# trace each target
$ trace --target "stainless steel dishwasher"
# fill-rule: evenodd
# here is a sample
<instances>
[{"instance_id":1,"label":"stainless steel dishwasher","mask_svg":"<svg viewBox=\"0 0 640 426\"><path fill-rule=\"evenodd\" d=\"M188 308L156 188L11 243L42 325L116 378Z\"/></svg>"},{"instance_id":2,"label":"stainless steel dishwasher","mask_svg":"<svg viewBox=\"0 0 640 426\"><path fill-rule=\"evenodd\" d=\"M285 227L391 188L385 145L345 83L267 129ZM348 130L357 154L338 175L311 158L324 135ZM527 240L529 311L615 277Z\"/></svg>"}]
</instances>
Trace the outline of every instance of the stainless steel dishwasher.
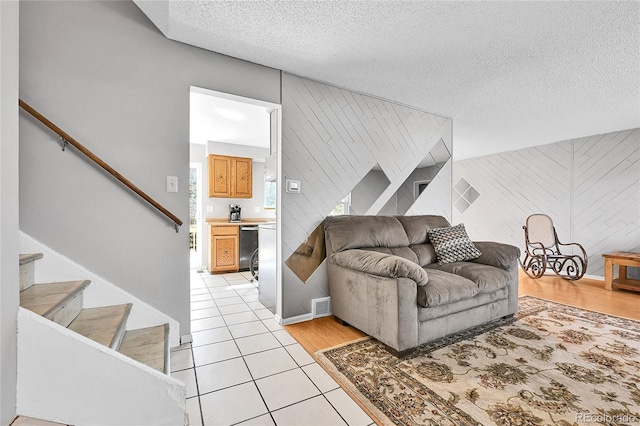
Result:
<instances>
[{"instance_id":1,"label":"stainless steel dishwasher","mask_svg":"<svg viewBox=\"0 0 640 426\"><path fill-rule=\"evenodd\" d=\"M239 270L243 271L245 270L249 270L250 260L252 254L258 247L258 226L240 226L239 239Z\"/></svg>"}]
</instances>

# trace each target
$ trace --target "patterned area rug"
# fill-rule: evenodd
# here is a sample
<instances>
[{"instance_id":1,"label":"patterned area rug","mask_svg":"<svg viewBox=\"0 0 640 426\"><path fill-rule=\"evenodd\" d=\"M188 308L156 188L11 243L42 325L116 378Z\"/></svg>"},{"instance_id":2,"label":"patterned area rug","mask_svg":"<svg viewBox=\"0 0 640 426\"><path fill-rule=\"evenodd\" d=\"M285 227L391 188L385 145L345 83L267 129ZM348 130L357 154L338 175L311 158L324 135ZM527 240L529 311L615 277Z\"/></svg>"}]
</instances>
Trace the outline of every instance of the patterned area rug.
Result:
<instances>
[{"instance_id":1,"label":"patterned area rug","mask_svg":"<svg viewBox=\"0 0 640 426\"><path fill-rule=\"evenodd\" d=\"M453 335L424 346L407 358L399 359L388 353L379 342L370 338L316 353L325 367L353 393L384 424L411 425L516 425L520 426L598 424L612 425L640 424L640 322L584 310L527 296L520 298L520 312L512 320L500 320Z\"/></svg>"}]
</instances>

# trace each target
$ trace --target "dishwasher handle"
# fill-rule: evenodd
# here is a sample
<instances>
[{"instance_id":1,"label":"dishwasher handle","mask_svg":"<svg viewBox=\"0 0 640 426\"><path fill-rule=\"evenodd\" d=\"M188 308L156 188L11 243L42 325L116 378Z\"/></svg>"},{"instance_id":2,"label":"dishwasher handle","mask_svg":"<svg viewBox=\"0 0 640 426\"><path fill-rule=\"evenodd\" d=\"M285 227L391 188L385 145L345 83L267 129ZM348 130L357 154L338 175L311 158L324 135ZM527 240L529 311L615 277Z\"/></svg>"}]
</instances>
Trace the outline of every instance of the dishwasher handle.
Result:
<instances>
[{"instance_id":1,"label":"dishwasher handle","mask_svg":"<svg viewBox=\"0 0 640 426\"><path fill-rule=\"evenodd\" d=\"M258 231L259 229L259 227L257 226L240 226L240 231Z\"/></svg>"}]
</instances>

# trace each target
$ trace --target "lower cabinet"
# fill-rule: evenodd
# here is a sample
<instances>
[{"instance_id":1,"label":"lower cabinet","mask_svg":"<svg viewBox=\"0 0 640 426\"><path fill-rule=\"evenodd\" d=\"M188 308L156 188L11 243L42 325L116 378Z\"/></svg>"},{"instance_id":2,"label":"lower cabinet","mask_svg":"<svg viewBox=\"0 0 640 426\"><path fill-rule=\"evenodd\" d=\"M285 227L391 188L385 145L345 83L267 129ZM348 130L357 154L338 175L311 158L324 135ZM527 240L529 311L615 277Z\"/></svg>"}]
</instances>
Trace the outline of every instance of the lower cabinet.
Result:
<instances>
[{"instance_id":1,"label":"lower cabinet","mask_svg":"<svg viewBox=\"0 0 640 426\"><path fill-rule=\"evenodd\" d=\"M210 273L237 271L239 270L239 241L238 226L211 226L210 242L209 269Z\"/></svg>"}]
</instances>

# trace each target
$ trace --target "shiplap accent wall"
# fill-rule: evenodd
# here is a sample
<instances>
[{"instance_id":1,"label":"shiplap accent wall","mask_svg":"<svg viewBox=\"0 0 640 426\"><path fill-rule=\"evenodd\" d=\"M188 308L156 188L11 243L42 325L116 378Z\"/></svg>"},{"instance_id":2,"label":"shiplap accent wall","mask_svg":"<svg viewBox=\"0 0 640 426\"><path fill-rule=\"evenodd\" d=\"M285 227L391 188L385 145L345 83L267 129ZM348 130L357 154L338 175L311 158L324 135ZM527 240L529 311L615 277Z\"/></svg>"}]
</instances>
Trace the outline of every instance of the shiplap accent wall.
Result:
<instances>
[{"instance_id":1,"label":"shiplap accent wall","mask_svg":"<svg viewBox=\"0 0 640 426\"><path fill-rule=\"evenodd\" d=\"M453 208L454 223L464 222L472 239L501 241L524 248L524 236L522 227L527 216L534 213L545 213L552 217L561 242L575 241L583 245L589 257L588 275L604 276L602 253L614 251L640 251L640 128L558 142L552 144L454 162L453 185L462 177L481 194L463 214ZM638 276L638 271L630 270L630 275Z\"/></svg>"},{"instance_id":2,"label":"shiplap accent wall","mask_svg":"<svg viewBox=\"0 0 640 426\"><path fill-rule=\"evenodd\" d=\"M282 78L282 171L283 181L288 179L301 180L301 194L286 193L282 187L282 258L286 260L339 202L378 164L390 181L389 186L366 213L377 214L421 161L441 139L451 149L451 120L388 101L283 73ZM283 263L283 319L311 313L311 299L328 295L325 267L319 267L305 284ZM434 180L434 193L448 192L448 199L426 202L427 193L420 197L421 204L412 208L413 213L439 213L451 218L451 168L445 166Z\"/></svg>"}]
</instances>

